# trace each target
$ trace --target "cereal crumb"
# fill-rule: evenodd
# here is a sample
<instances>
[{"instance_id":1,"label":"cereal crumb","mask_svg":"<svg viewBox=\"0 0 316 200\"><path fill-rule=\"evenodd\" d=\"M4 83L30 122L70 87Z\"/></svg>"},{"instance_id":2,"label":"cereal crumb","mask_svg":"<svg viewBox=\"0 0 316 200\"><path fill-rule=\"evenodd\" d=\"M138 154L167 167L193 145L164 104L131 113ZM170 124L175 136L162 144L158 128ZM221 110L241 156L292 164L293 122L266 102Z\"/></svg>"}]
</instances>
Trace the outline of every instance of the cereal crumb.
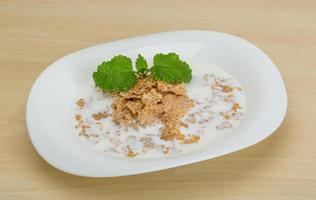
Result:
<instances>
[{"instance_id":1,"label":"cereal crumb","mask_svg":"<svg viewBox=\"0 0 316 200\"><path fill-rule=\"evenodd\" d=\"M140 112L142 108L143 107L141 102L139 101L127 101L126 104L127 108L133 113L131 114L136 114Z\"/></svg>"},{"instance_id":2,"label":"cereal crumb","mask_svg":"<svg viewBox=\"0 0 316 200\"><path fill-rule=\"evenodd\" d=\"M134 157L138 154L136 152L135 154L132 150L128 150L127 155L127 157Z\"/></svg>"},{"instance_id":3,"label":"cereal crumb","mask_svg":"<svg viewBox=\"0 0 316 200\"><path fill-rule=\"evenodd\" d=\"M227 112L220 112L220 115L222 115L224 119L229 120L233 117Z\"/></svg>"},{"instance_id":4,"label":"cereal crumb","mask_svg":"<svg viewBox=\"0 0 316 200\"><path fill-rule=\"evenodd\" d=\"M236 111L242 107L238 104L240 103L234 103L231 109L233 112L238 112Z\"/></svg>"},{"instance_id":5,"label":"cereal crumb","mask_svg":"<svg viewBox=\"0 0 316 200\"><path fill-rule=\"evenodd\" d=\"M98 121L102 119L106 118L110 115L106 112L102 112L104 113L99 112L101 113L93 114L92 117L97 121Z\"/></svg>"},{"instance_id":6,"label":"cereal crumb","mask_svg":"<svg viewBox=\"0 0 316 200\"><path fill-rule=\"evenodd\" d=\"M147 137L142 137L141 136L140 141L143 145L143 152L146 152L150 150L154 149L155 145L152 139Z\"/></svg>"},{"instance_id":7,"label":"cereal crumb","mask_svg":"<svg viewBox=\"0 0 316 200\"><path fill-rule=\"evenodd\" d=\"M75 120L78 121L79 121L83 118L82 117L80 114L76 114L75 116Z\"/></svg>"},{"instance_id":8,"label":"cereal crumb","mask_svg":"<svg viewBox=\"0 0 316 200\"><path fill-rule=\"evenodd\" d=\"M229 93L233 91L233 88L229 86L222 86L222 91L226 93Z\"/></svg>"},{"instance_id":9,"label":"cereal crumb","mask_svg":"<svg viewBox=\"0 0 316 200\"><path fill-rule=\"evenodd\" d=\"M170 92L177 95L184 96L186 94L185 85L183 83L179 84L169 84L162 81L158 81L157 87L158 89L159 90L164 93Z\"/></svg>"},{"instance_id":10,"label":"cereal crumb","mask_svg":"<svg viewBox=\"0 0 316 200\"><path fill-rule=\"evenodd\" d=\"M160 145L159 144L158 149L161 151L163 152L161 153L168 154L170 149L164 145Z\"/></svg>"},{"instance_id":11,"label":"cereal crumb","mask_svg":"<svg viewBox=\"0 0 316 200\"><path fill-rule=\"evenodd\" d=\"M217 131L218 130L222 130L225 129L232 128L232 123L228 121L225 121L216 126Z\"/></svg>"},{"instance_id":12,"label":"cereal crumb","mask_svg":"<svg viewBox=\"0 0 316 200\"><path fill-rule=\"evenodd\" d=\"M185 135L183 134L179 131L176 135L176 139L179 140L185 140Z\"/></svg>"},{"instance_id":13,"label":"cereal crumb","mask_svg":"<svg viewBox=\"0 0 316 200\"><path fill-rule=\"evenodd\" d=\"M171 127L167 127L163 129L162 130L160 135L160 139L164 140L165 141L171 141L175 139L176 137L176 136L180 130L179 129L175 129Z\"/></svg>"},{"instance_id":14,"label":"cereal crumb","mask_svg":"<svg viewBox=\"0 0 316 200\"><path fill-rule=\"evenodd\" d=\"M185 144L189 144L196 143L199 141L200 137L195 135L192 135L191 138L187 139L186 139L181 143Z\"/></svg>"},{"instance_id":15,"label":"cereal crumb","mask_svg":"<svg viewBox=\"0 0 316 200\"><path fill-rule=\"evenodd\" d=\"M235 87L238 91L242 91L242 88L238 86L236 87Z\"/></svg>"},{"instance_id":16,"label":"cereal crumb","mask_svg":"<svg viewBox=\"0 0 316 200\"><path fill-rule=\"evenodd\" d=\"M83 99L81 97L76 103L79 108L82 109L85 105L85 103Z\"/></svg>"}]
</instances>

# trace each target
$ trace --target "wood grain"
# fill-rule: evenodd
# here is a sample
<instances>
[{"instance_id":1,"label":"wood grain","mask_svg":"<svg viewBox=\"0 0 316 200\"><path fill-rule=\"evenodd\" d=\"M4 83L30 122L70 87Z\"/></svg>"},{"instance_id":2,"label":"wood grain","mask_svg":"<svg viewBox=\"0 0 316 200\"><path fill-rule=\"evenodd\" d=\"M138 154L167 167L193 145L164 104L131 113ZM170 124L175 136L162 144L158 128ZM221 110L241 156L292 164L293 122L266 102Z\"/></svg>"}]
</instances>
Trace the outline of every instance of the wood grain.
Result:
<instances>
[{"instance_id":1,"label":"wood grain","mask_svg":"<svg viewBox=\"0 0 316 200\"><path fill-rule=\"evenodd\" d=\"M316 1L285 1L280 0L260 1L245 0L241 1L182 1L178 0L142 1L2 1L0 3L0 176L0 199L111 199L235 199L287 199L316 199L316 89ZM31 85L42 70L55 60L70 52L96 44L128 37L157 32L182 29L202 29L220 31L237 35L254 43L267 53L276 64L285 80L289 99L288 113L284 122L274 135L254 146L226 156L195 164L159 172L127 177L94 179L72 176L56 170L41 159L32 146L28 137L25 124L25 104Z\"/></svg>"}]
</instances>

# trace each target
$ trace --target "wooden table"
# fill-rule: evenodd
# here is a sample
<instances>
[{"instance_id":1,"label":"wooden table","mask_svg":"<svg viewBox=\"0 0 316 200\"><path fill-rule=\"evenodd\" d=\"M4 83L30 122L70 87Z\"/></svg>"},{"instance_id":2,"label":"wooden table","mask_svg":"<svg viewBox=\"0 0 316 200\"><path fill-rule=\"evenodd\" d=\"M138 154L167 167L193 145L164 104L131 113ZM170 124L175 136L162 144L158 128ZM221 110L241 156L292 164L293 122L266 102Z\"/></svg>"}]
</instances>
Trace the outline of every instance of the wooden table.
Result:
<instances>
[{"instance_id":1,"label":"wooden table","mask_svg":"<svg viewBox=\"0 0 316 200\"><path fill-rule=\"evenodd\" d=\"M0 200L17 199L112 199L240 199L244 200L275 199L316 199L316 38L316 1L271 1L195 1L85 1L7 1L1 0L0 5L0 132ZM237 35L254 43L269 55L279 68L284 78L288 93L289 101L288 113L284 122L274 135L254 146L226 156L186 166L143 175L115 178L83 178L63 173L48 165L35 151L27 134L25 122L25 106L28 93L35 79L44 68L57 59L68 53L91 45L134 36L164 31L180 30L182 29L202 29L220 31Z\"/></svg>"}]
</instances>

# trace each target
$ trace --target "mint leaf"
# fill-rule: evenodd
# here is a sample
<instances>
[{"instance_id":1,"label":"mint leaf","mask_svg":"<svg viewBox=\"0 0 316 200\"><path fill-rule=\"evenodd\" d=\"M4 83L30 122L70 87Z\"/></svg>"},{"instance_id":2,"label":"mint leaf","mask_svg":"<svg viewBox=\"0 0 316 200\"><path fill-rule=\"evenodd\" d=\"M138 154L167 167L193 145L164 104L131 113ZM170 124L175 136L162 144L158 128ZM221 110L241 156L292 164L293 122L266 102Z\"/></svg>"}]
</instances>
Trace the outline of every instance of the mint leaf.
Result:
<instances>
[{"instance_id":1,"label":"mint leaf","mask_svg":"<svg viewBox=\"0 0 316 200\"><path fill-rule=\"evenodd\" d=\"M143 76L147 74L146 73L148 72L148 66L147 62L143 56L139 54L138 53L138 57L136 61L136 65L137 73Z\"/></svg>"},{"instance_id":2,"label":"mint leaf","mask_svg":"<svg viewBox=\"0 0 316 200\"><path fill-rule=\"evenodd\" d=\"M153 59L153 66L151 69L151 74L154 80L161 80L170 83L183 83L181 82L187 83L191 81L192 77L192 71L189 67L189 65L185 62L180 60L178 55L174 53L163 54L161 52L160 54L156 54Z\"/></svg>"},{"instance_id":3,"label":"mint leaf","mask_svg":"<svg viewBox=\"0 0 316 200\"><path fill-rule=\"evenodd\" d=\"M125 91L130 89L136 84L137 80L136 76L132 69L132 63L131 59L127 57L122 55L118 55L118 56L113 57L110 61L104 62L98 66L97 71L93 73L93 78L95 82L95 85L105 91L110 91L114 92L121 91Z\"/></svg>"}]
</instances>

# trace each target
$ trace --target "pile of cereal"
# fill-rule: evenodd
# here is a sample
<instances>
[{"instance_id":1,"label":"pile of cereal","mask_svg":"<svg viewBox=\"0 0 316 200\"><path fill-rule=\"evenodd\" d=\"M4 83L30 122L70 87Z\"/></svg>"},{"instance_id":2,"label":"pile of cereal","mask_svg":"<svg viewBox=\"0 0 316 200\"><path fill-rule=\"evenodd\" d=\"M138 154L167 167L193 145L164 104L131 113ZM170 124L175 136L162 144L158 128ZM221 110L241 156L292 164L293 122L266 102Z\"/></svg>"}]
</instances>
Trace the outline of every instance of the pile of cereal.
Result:
<instances>
[{"instance_id":1,"label":"pile of cereal","mask_svg":"<svg viewBox=\"0 0 316 200\"><path fill-rule=\"evenodd\" d=\"M186 126L186 124L181 121L181 118L186 115L189 110L194 106L194 102L186 94L186 90L184 84L170 84L163 82L154 80L149 76L139 80L137 84L130 90L126 92L121 92L114 95L114 100L112 105L113 109L112 117L114 122L115 122L121 126L130 127L137 129L140 127L145 127L160 123L164 124L164 127L160 131L160 139L167 141L176 139L186 143L193 143L198 141L199 137L185 138L185 135L180 132L180 126Z\"/></svg>"}]
</instances>

